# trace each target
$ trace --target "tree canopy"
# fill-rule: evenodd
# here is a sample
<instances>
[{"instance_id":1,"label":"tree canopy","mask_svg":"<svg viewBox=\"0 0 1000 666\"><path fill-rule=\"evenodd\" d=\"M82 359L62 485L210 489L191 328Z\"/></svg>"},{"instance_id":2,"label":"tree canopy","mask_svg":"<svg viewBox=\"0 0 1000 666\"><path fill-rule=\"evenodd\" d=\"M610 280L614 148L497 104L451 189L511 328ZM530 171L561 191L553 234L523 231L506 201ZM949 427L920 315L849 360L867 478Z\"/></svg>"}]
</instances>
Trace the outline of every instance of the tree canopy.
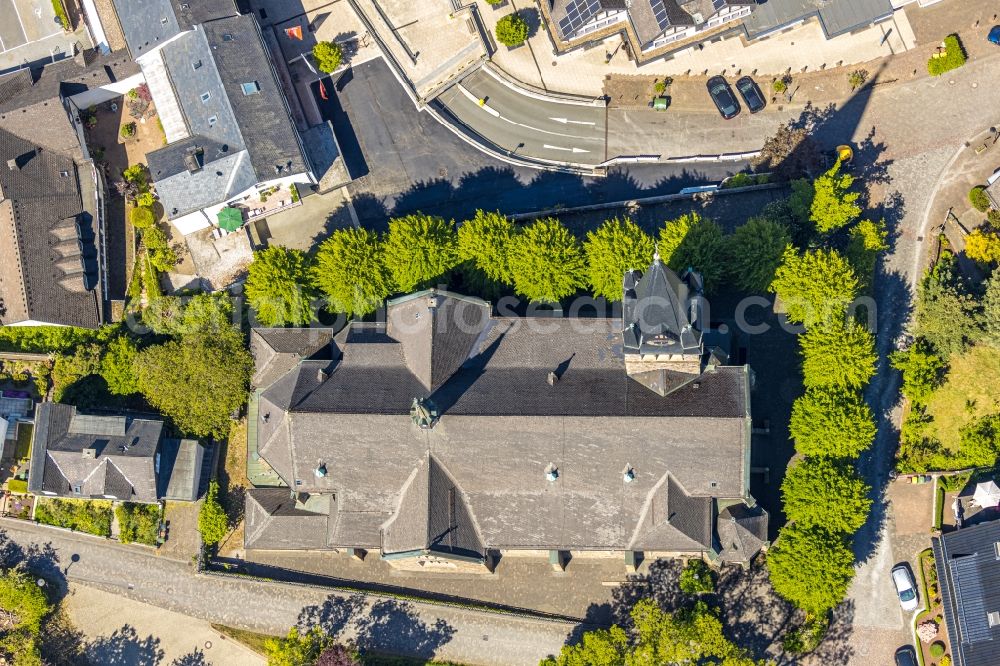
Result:
<instances>
[{"instance_id":1,"label":"tree canopy","mask_svg":"<svg viewBox=\"0 0 1000 666\"><path fill-rule=\"evenodd\" d=\"M848 191L855 180L849 173L840 171L841 163L838 159L832 168L817 178L813 183L814 194L810 208L810 219L821 233L827 233L848 225L860 216L861 208L857 203L860 193Z\"/></svg>"},{"instance_id":2,"label":"tree canopy","mask_svg":"<svg viewBox=\"0 0 1000 666\"><path fill-rule=\"evenodd\" d=\"M846 536L832 533L821 528L801 526L793 523L783 528L775 545L767 553L767 563L771 582L776 592L798 607L813 615L822 615L839 604L844 597L854 576L853 555Z\"/></svg>"},{"instance_id":3,"label":"tree canopy","mask_svg":"<svg viewBox=\"0 0 1000 666\"><path fill-rule=\"evenodd\" d=\"M198 519L198 529L204 543L210 546L215 545L222 541L228 532L228 519L218 497L219 487L217 480L210 480L208 491L199 510Z\"/></svg>"},{"instance_id":4,"label":"tree canopy","mask_svg":"<svg viewBox=\"0 0 1000 666\"><path fill-rule=\"evenodd\" d=\"M382 248L383 261L391 276L396 291L407 293L432 286L458 263L457 239L454 230L454 223L439 217L421 214L415 214L389 220L389 230L383 239Z\"/></svg>"},{"instance_id":5,"label":"tree canopy","mask_svg":"<svg viewBox=\"0 0 1000 666\"><path fill-rule=\"evenodd\" d=\"M343 57L343 50L341 46L334 42L331 41L327 42L317 42L313 47L312 54L319 70L326 73L333 73L339 66Z\"/></svg>"},{"instance_id":6,"label":"tree canopy","mask_svg":"<svg viewBox=\"0 0 1000 666\"><path fill-rule=\"evenodd\" d=\"M510 245L509 264L516 292L530 300L553 303L575 293L586 285L586 267L583 250L578 240L557 218L544 218L536 221L522 230Z\"/></svg>"},{"instance_id":7,"label":"tree canopy","mask_svg":"<svg viewBox=\"0 0 1000 666\"><path fill-rule=\"evenodd\" d=\"M331 310L353 316L363 316L377 310L389 294L393 292L391 274L382 261L378 236L369 230L352 228L337 230L317 248L313 275L315 284L327 298Z\"/></svg>"},{"instance_id":8,"label":"tree canopy","mask_svg":"<svg viewBox=\"0 0 1000 666\"><path fill-rule=\"evenodd\" d=\"M928 341L942 358L946 359L952 355L964 351L980 333L977 320L978 306L956 271L953 258L940 262L927 272L919 287L916 312L917 325L920 335Z\"/></svg>"},{"instance_id":9,"label":"tree canopy","mask_svg":"<svg viewBox=\"0 0 1000 666\"><path fill-rule=\"evenodd\" d=\"M105 380L111 393L117 395L127 395L135 393L139 390L136 372L136 364L139 353L135 342L125 334L112 339L104 350L104 354L101 360L100 373Z\"/></svg>"},{"instance_id":10,"label":"tree canopy","mask_svg":"<svg viewBox=\"0 0 1000 666\"><path fill-rule=\"evenodd\" d=\"M254 260L249 266L245 289L247 300L259 323L266 326L307 325L314 320L313 303L317 295L312 283L310 261L304 252L279 246L271 246L254 254Z\"/></svg>"},{"instance_id":11,"label":"tree canopy","mask_svg":"<svg viewBox=\"0 0 1000 666\"><path fill-rule=\"evenodd\" d=\"M942 360L935 354L926 340L920 338L906 350L893 353L890 358L893 367L901 372L903 381L902 393L914 403L921 405L925 404L935 388L939 385L944 364Z\"/></svg>"},{"instance_id":12,"label":"tree canopy","mask_svg":"<svg viewBox=\"0 0 1000 666\"><path fill-rule=\"evenodd\" d=\"M506 46L511 47L522 44L528 38L529 27L525 19L516 13L503 16L496 22L495 33L497 41Z\"/></svg>"},{"instance_id":13,"label":"tree canopy","mask_svg":"<svg viewBox=\"0 0 1000 666\"><path fill-rule=\"evenodd\" d=\"M331 644L333 640L321 627L315 626L305 632L300 632L298 628L292 627L285 638L269 638L264 643L264 650L268 660L268 666L312 666Z\"/></svg>"},{"instance_id":14,"label":"tree canopy","mask_svg":"<svg viewBox=\"0 0 1000 666\"><path fill-rule=\"evenodd\" d=\"M782 264L784 252L791 240L787 227L779 222L762 217L755 217L736 229L731 240L731 265L733 281L738 288L744 291L756 293L767 293L778 267Z\"/></svg>"},{"instance_id":15,"label":"tree canopy","mask_svg":"<svg viewBox=\"0 0 1000 666\"><path fill-rule=\"evenodd\" d=\"M517 233L512 219L498 212L485 212L478 209L473 219L463 222L458 229L458 256L461 261L470 262L491 281L504 284L512 284L513 280L509 266L508 257L510 246Z\"/></svg>"},{"instance_id":16,"label":"tree canopy","mask_svg":"<svg viewBox=\"0 0 1000 666\"><path fill-rule=\"evenodd\" d=\"M641 599L633 608L630 614L634 629L632 638L619 626L615 625L609 630L597 630L584 633L580 643L564 646L558 656L542 660L541 666L633 666L712 663L727 666L754 666L765 663L753 660L748 651L735 645L725 637L718 613L703 602L696 603L693 607L672 612L663 611L652 599Z\"/></svg>"},{"instance_id":17,"label":"tree canopy","mask_svg":"<svg viewBox=\"0 0 1000 666\"><path fill-rule=\"evenodd\" d=\"M876 433L876 428L871 410L857 391L832 388L815 388L808 390L793 403L789 426L789 430L797 451L808 456L828 456L838 458L855 458L873 443Z\"/></svg>"},{"instance_id":18,"label":"tree canopy","mask_svg":"<svg viewBox=\"0 0 1000 666\"><path fill-rule=\"evenodd\" d=\"M1000 236L996 232L988 231L984 232L982 229L976 228L965 237L965 252L968 257L976 261L983 263L988 264L1000 261Z\"/></svg>"},{"instance_id":19,"label":"tree canopy","mask_svg":"<svg viewBox=\"0 0 1000 666\"><path fill-rule=\"evenodd\" d=\"M982 308L981 323L985 340L996 346L1000 346L1000 270L995 270L987 281L985 292L981 304Z\"/></svg>"},{"instance_id":20,"label":"tree canopy","mask_svg":"<svg viewBox=\"0 0 1000 666\"><path fill-rule=\"evenodd\" d=\"M803 381L806 387L821 387L862 389L874 375L878 358L874 345L874 336L860 323L852 321L843 324L832 322L811 327L799 338L803 360Z\"/></svg>"},{"instance_id":21,"label":"tree canopy","mask_svg":"<svg viewBox=\"0 0 1000 666\"><path fill-rule=\"evenodd\" d=\"M728 276L728 242L721 229L715 222L692 211L673 220L666 221L660 232L658 248L661 259L673 270L679 274L689 267L703 274L706 292L712 293Z\"/></svg>"},{"instance_id":22,"label":"tree canopy","mask_svg":"<svg viewBox=\"0 0 1000 666\"><path fill-rule=\"evenodd\" d=\"M228 433L232 414L238 411L246 401L250 378L253 370L253 360L245 346L240 332L229 326L213 334L195 333L144 349L138 354L137 367L138 387L149 403L171 419L184 434L197 437L213 436L221 439Z\"/></svg>"},{"instance_id":23,"label":"tree canopy","mask_svg":"<svg viewBox=\"0 0 1000 666\"><path fill-rule=\"evenodd\" d=\"M5 626L0 636L0 654L11 666L42 666L39 635L43 620L52 612L52 606L46 597L44 591L36 584L35 577L21 567L14 567L4 570L0 576L0 609L10 614L12 626Z\"/></svg>"},{"instance_id":24,"label":"tree canopy","mask_svg":"<svg viewBox=\"0 0 1000 666\"><path fill-rule=\"evenodd\" d=\"M832 532L853 533L865 523L871 506L871 499L867 496L870 488L850 464L821 457L810 457L796 463L789 467L782 485L783 509L788 520L805 528L820 527Z\"/></svg>"},{"instance_id":25,"label":"tree canopy","mask_svg":"<svg viewBox=\"0 0 1000 666\"><path fill-rule=\"evenodd\" d=\"M884 220L876 221L864 219L851 227L849 234L849 241L845 254L859 280L861 291L868 291L872 284L879 253L888 249L889 245L887 241L888 233Z\"/></svg>"},{"instance_id":26,"label":"tree canopy","mask_svg":"<svg viewBox=\"0 0 1000 666\"><path fill-rule=\"evenodd\" d=\"M595 297L603 297L611 301L620 301L623 295L623 279L626 271L637 269L644 270L652 261L655 245L653 239L631 220L614 218L606 221L597 230L588 232L584 247L586 254L589 278Z\"/></svg>"},{"instance_id":27,"label":"tree canopy","mask_svg":"<svg viewBox=\"0 0 1000 666\"><path fill-rule=\"evenodd\" d=\"M790 246L784 253L782 263L778 268L770 288L782 301L789 321L810 326L821 322L842 320L847 307L855 298L858 287L858 281L851 266L840 254L833 250L815 249L800 253Z\"/></svg>"}]
</instances>

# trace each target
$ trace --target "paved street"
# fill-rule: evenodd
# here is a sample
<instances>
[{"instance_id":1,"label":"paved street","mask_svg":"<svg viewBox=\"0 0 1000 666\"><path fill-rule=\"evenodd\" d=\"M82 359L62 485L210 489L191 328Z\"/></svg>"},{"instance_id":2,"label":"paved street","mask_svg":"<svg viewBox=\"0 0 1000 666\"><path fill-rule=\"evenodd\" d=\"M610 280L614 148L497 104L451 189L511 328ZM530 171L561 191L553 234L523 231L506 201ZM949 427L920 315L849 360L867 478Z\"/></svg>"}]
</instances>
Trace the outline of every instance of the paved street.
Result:
<instances>
[{"instance_id":1,"label":"paved street","mask_svg":"<svg viewBox=\"0 0 1000 666\"><path fill-rule=\"evenodd\" d=\"M524 154L548 161L595 165L605 161L605 132L606 110L604 104L584 104L560 101L554 98L522 94L523 89L514 89L484 69L480 69L439 95L438 101L447 106L458 119L475 130L486 139L503 150Z\"/></svg>"},{"instance_id":2,"label":"paved street","mask_svg":"<svg viewBox=\"0 0 1000 666\"><path fill-rule=\"evenodd\" d=\"M327 594L321 589L257 581L196 575L191 565L165 559L101 539L64 532L9 519L0 519L0 530L23 548L53 549L52 570L62 572L70 582L83 584L176 612L222 624L282 635L302 617L343 638L355 640L362 647L482 666L534 666L547 654L557 652L575 625L403 601L372 595Z\"/></svg>"}]
</instances>

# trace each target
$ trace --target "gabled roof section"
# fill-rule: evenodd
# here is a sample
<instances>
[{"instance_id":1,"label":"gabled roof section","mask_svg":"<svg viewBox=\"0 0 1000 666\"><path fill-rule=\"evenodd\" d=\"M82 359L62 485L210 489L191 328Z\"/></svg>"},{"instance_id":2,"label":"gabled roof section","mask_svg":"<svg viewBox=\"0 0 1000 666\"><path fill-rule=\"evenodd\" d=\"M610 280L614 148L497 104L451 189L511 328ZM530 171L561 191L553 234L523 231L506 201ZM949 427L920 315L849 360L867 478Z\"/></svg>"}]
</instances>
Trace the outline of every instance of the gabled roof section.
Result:
<instances>
[{"instance_id":1,"label":"gabled roof section","mask_svg":"<svg viewBox=\"0 0 1000 666\"><path fill-rule=\"evenodd\" d=\"M130 51L135 60L144 54L155 49L182 31L170 0L114 0L115 11Z\"/></svg>"},{"instance_id":2,"label":"gabled roof section","mask_svg":"<svg viewBox=\"0 0 1000 666\"><path fill-rule=\"evenodd\" d=\"M634 271L625 275L624 284L623 311L624 342L626 351L632 351L643 354L701 354L701 322L697 321L697 312L702 300L699 291L691 289L690 284L693 280L699 288L701 281L688 271L683 281L656 256L652 264L646 272Z\"/></svg>"},{"instance_id":3,"label":"gabled roof section","mask_svg":"<svg viewBox=\"0 0 1000 666\"><path fill-rule=\"evenodd\" d=\"M412 294L390 302L387 308L387 335L401 343L406 366L428 392L434 391L444 384L469 358L477 341L487 327L490 316L490 305L483 301L433 289Z\"/></svg>"},{"instance_id":4,"label":"gabled roof section","mask_svg":"<svg viewBox=\"0 0 1000 666\"><path fill-rule=\"evenodd\" d=\"M288 488L254 488L246 493L246 514L245 547L249 549L281 550L294 549L323 549L329 547L329 536L337 515L337 504L331 494L294 496Z\"/></svg>"},{"instance_id":5,"label":"gabled roof section","mask_svg":"<svg viewBox=\"0 0 1000 666\"><path fill-rule=\"evenodd\" d=\"M412 552L431 552L443 555L479 558L485 557L485 549L466 497L454 480L434 456L428 453L424 464L412 472L401 492L397 511L383 529L382 549L385 554Z\"/></svg>"},{"instance_id":6,"label":"gabled roof section","mask_svg":"<svg viewBox=\"0 0 1000 666\"><path fill-rule=\"evenodd\" d=\"M329 348L332 356L335 350L331 348L334 332L334 328L312 328L252 328L250 338L250 348L255 360L255 372L252 382L254 386L265 387L286 374L302 360L310 358Z\"/></svg>"},{"instance_id":7,"label":"gabled roof section","mask_svg":"<svg viewBox=\"0 0 1000 666\"><path fill-rule=\"evenodd\" d=\"M712 544L713 500L709 497L691 497L669 473L664 476L648 495L638 524L629 547L630 550L653 550L678 551L707 550Z\"/></svg>"}]
</instances>

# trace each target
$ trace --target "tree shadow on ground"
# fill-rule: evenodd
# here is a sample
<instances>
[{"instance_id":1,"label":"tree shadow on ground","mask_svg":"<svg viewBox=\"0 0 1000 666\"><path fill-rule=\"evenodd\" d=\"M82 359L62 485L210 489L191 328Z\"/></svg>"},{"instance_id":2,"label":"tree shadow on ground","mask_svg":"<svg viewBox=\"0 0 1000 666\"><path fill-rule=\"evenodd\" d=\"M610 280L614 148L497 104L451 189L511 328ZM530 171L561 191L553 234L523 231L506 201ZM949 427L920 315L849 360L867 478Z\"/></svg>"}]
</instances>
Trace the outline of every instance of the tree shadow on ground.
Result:
<instances>
[{"instance_id":1,"label":"tree shadow on ground","mask_svg":"<svg viewBox=\"0 0 1000 666\"><path fill-rule=\"evenodd\" d=\"M528 27L528 38L530 39L536 35L541 26L541 18L537 9L533 8L525 8L517 11L517 13L526 23Z\"/></svg>"},{"instance_id":2,"label":"tree shadow on ground","mask_svg":"<svg viewBox=\"0 0 1000 666\"><path fill-rule=\"evenodd\" d=\"M211 666L211 662L207 661L204 651L196 647L194 650L173 660L170 666Z\"/></svg>"},{"instance_id":3,"label":"tree shadow on ground","mask_svg":"<svg viewBox=\"0 0 1000 666\"><path fill-rule=\"evenodd\" d=\"M56 591L56 600L61 599L67 592L65 570L60 569L60 559L56 550L52 547L51 543L23 545L12 540L4 530L0 530L0 564L4 567L11 567L21 564L30 572L45 579L48 585Z\"/></svg>"},{"instance_id":4,"label":"tree shadow on ground","mask_svg":"<svg viewBox=\"0 0 1000 666\"><path fill-rule=\"evenodd\" d=\"M387 599L374 603L368 611L355 622L357 646L363 650L374 650L395 653L404 653L426 659L432 659L439 648L451 640L456 630L445 620L438 618L433 625L428 625L418 615L410 602Z\"/></svg>"},{"instance_id":5,"label":"tree shadow on ground","mask_svg":"<svg viewBox=\"0 0 1000 666\"><path fill-rule=\"evenodd\" d=\"M318 626L327 634L334 637L338 636L365 606L365 597L359 593L346 597L331 594L322 605L305 607L300 611L296 625L300 630L305 631L314 626Z\"/></svg>"},{"instance_id":6,"label":"tree shadow on ground","mask_svg":"<svg viewBox=\"0 0 1000 666\"><path fill-rule=\"evenodd\" d=\"M164 651L160 646L160 639L151 635L141 638L133 626L126 624L110 635L100 637L89 644L86 650L91 661L107 666L156 666L164 659Z\"/></svg>"}]
</instances>

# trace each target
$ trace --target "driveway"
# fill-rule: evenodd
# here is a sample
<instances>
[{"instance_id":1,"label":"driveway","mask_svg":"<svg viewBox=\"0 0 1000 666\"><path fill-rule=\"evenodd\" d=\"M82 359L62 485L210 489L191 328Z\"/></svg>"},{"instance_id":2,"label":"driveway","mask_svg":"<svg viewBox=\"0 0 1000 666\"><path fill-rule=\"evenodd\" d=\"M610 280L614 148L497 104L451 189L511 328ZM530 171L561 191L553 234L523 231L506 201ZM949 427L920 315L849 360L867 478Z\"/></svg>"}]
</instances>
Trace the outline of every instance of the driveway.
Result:
<instances>
[{"instance_id":1,"label":"driveway","mask_svg":"<svg viewBox=\"0 0 1000 666\"><path fill-rule=\"evenodd\" d=\"M368 649L483 666L534 666L549 653L557 653L576 625L571 623L538 620L371 595L332 593L313 587L195 574L190 566L101 539L51 529L11 519L0 519L0 530L23 549L35 549L34 561L50 579L64 577L68 582L82 584L171 611L225 625L283 636L299 620L322 625L327 631Z\"/></svg>"}]
</instances>

